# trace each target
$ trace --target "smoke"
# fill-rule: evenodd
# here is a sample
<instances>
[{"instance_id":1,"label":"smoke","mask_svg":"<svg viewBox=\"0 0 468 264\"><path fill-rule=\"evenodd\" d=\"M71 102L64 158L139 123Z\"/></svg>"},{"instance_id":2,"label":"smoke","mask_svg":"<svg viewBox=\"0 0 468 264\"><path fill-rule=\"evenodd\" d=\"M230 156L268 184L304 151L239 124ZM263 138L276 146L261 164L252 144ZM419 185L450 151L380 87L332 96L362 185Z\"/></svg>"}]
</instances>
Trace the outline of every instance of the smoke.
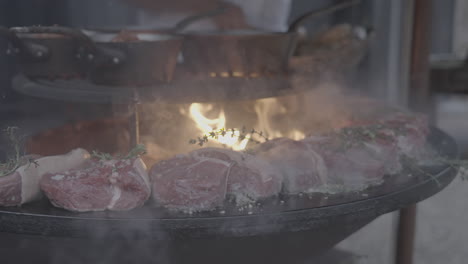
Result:
<instances>
[{"instance_id":1,"label":"smoke","mask_svg":"<svg viewBox=\"0 0 468 264\"><path fill-rule=\"evenodd\" d=\"M138 263L142 264L149 263L157 263L166 264L173 263L169 254L170 241L161 227L157 223L131 217L126 218L122 218L121 214L109 213L91 213L84 218L89 223L84 223L80 220L73 224L70 231L74 237L61 238L59 237L51 237L47 240L49 244L45 250L48 259L47 263L54 264L70 263L71 264L94 263L112 263L125 264ZM33 242L28 246L32 246L39 241L29 240ZM115 214L115 216L106 217L107 214ZM85 230L85 232L78 233L78 230ZM92 215L97 214L96 220ZM87 232L85 227L88 227Z\"/></svg>"},{"instance_id":2,"label":"smoke","mask_svg":"<svg viewBox=\"0 0 468 264\"><path fill-rule=\"evenodd\" d=\"M295 61L296 73L292 79L293 88L290 95L272 98L244 101L219 101L211 103L211 110L204 113L205 117L214 119L224 112L226 119L225 128L253 128L263 132L270 138L286 136L298 139L307 135L324 133L341 126L355 115L363 115L372 114L366 100L357 96L351 97L347 91L344 79L336 75L326 67L316 67L318 62L322 62L327 59L310 57ZM136 216L147 219L156 217L150 210L160 210L149 205L131 212L126 221L121 215L108 212L79 216L85 219L102 218L83 235L88 239L73 238L65 239L63 243L57 243L47 249L53 259L50 263L172 263L172 257L170 237L158 223L145 220L141 221L131 217ZM157 101L150 104L142 104L140 108L141 114L140 124L141 140L148 148L148 155L144 158L148 166L160 160L198 148L198 146L189 144L189 140L203 135L190 114L190 104L175 104L163 101ZM249 234L259 234L261 228L267 234L284 228L266 215L257 217L250 223L252 227ZM218 232L228 233L234 236L243 235L249 227L233 226L233 222L228 219ZM75 230L81 230L83 222L78 220ZM246 210L237 214L259 213ZM115 222L123 223L115 227Z\"/></svg>"},{"instance_id":3,"label":"smoke","mask_svg":"<svg viewBox=\"0 0 468 264\"><path fill-rule=\"evenodd\" d=\"M142 142L148 149L148 156L144 160L152 164L156 161L199 148L198 145L189 144L189 140L199 138L207 134L208 130L203 131L199 127L210 127L214 130L224 128L228 130L232 128L239 130L245 128L247 132L253 129L261 132L270 139L278 137L287 137L299 140L308 135L324 133L341 127L356 116L363 116L372 114L372 108L379 104L373 103L363 97L354 95L344 88L342 81L329 80L316 84L312 87L292 91L291 95L247 101L227 101L199 104L203 118L195 117L190 109L191 104L173 104L160 101L152 104L145 104L141 106L141 120L140 129ZM214 120L222 118L225 127L220 127L202 120ZM206 146L224 147L213 139ZM207 122L201 125L196 122ZM248 148L255 143L249 143Z\"/></svg>"},{"instance_id":4,"label":"smoke","mask_svg":"<svg viewBox=\"0 0 468 264\"><path fill-rule=\"evenodd\" d=\"M297 49L297 56L290 58L290 75L283 87L268 80L242 80L235 78L217 80L209 79L196 80L191 84L172 91L172 95L183 96L188 99L193 97L193 102L212 99L229 98L225 101L214 100L208 106L201 109L212 109L203 113L207 119L215 119L225 114L226 122L224 128L229 129L233 128L238 129L245 128L260 131L269 137L289 137L295 139L301 139L306 135L320 133L339 127L355 110L349 104L348 85L347 75L362 59L366 52L369 39L365 30L346 24L342 24L323 32L313 39L302 41ZM154 161L192 150L197 147L187 143L191 140L204 136L207 132L199 129L200 125L190 113L190 104L174 104L160 100L152 104L143 104L141 110L142 119L141 140L149 149L150 159ZM265 89L270 91L276 89L281 92L289 92L290 95L279 97L233 102L228 95L234 93L239 98L252 98L252 94L262 93ZM210 146L220 147L222 145L209 143ZM211 127L216 130L221 127Z\"/></svg>"}]
</instances>

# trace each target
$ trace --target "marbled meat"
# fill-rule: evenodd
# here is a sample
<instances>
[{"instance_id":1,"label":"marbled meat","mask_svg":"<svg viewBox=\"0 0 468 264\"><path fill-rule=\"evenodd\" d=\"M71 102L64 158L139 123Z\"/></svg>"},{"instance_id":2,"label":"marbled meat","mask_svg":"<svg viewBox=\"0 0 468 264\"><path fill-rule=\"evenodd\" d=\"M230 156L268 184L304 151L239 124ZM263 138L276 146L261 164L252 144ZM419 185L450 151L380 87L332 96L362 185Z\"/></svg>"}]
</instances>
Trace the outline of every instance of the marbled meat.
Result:
<instances>
[{"instance_id":1,"label":"marbled meat","mask_svg":"<svg viewBox=\"0 0 468 264\"><path fill-rule=\"evenodd\" d=\"M304 140L313 149L324 159L327 169L326 190L331 191L337 190L342 191L352 191L365 189L371 185L380 184L383 180L386 170L392 170L396 169L399 163L393 163L395 157L392 153L396 154L395 148L389 146L381 145L369 142L357 143L351 143L346 139L344 139L337 135L330 135L319 137L310 137ZM391 163L392 165L386 165Z\"/></svg>"},{"instance_id":2,"label":"marbled meat","mask_svg":"<svg viewBox=\"0 0 468 264\"><path fill-rule=\"evenodd\" d=\"M358 190L382 182L384 175L394 174L401 170L402 166L399 158L404 155L416 158L423 150L429 130L427 120L424 116L399 112L394 112L376 120L362 120L351 124L334 132L319 136L312 136L303 140L315 150L324 158L328 171L327 185L342 186L349 190Z\"/></svg>"},{"instance_id":3,"label":"marbled meat","mask_svg":"<svg viewBox=\"0 0 468 264\"><path fill-rule=\"evenodd\" d=\"M277 172L281 174L283 185L283 192L290 194L306 193L312 191L326 183L327 179L327 168L323 159L318 153L305 142L297 141L287 138L277 138L261 144L255 150L256 156L263 158L273 166Z\"/></svg>"},{"instance_id":4,"label":"marbled meat","mask_svg":"<svg viewBox=\"0 0 468 264\"><path fill-rule=\"evenodd\" d=\"M280 172L273 167L269 162L259 157L245 153L219 148L203 148L192 153L197 156L214 158L222 160L231 164L228 176L227 189L227 195L228 195L234 198L237 204L241 205L257 201L259 199L265 198L276 195L281 191L282 179Z\"/></svg>"},{"instance_id":5,"label":"marbled meat","mask_svg":"<svg viewBox=\"0 0 468 264\"><path fill-rule=\"evenodd\" d=\"M380 121L386 131L395 137L399 153L414 158L418 158L425 150L426 140L430 130L428 119L426 116L419 114L413 114L398 112L387 117Z\"/></svg>"},{"instance_id":6,"label":"marbled meat","mask_svg":"<svg viewBox=\"0 0 468 264\"><path fill-rule=\"evenodd\" d=\"M212 210L222 205L225 199L227 191L227 179L231 165L230 163L216 158L201 157L194 155L186 154L188 155L178 155L173 158L159 162L152 167L149 173L152 185L153 198L158 204L173 210L190 211L199 211Z\"/></svg>"},{"instance_id":7,"label":"marbled meat","mask_svg":"<svg viewBox=\"0 0 468 264\"><path fill-rule=\"evenodd\" d=\"M64 155L62 155L34 158L34 156L26 157L25 158L22 166L18 167L14 172L9 175L0 177L0 206L17 206L34 200L40 197L41 192L40 191L39 182L44 175L50 173L56 173L74 168L84 163L90 156L86 150L82 149L76 149Z\"/></svg>"},{"instance_id":8,"label":"marbled meat","mask_svg":"<svg viewBox=\"0 0 468 264\"><path fill-rule=\"evenodd\" d=\"M222 205L228 196L233 197L238 205L242 205L253 202L259 199L269 197L279 193L281 186L281 179L279 175L267 162L252 155L219 148L204 148L192 152L186 155L180 155L157 164L151 169L150 174L153 184L153 196L158 203L166 207L177 210L192 211L212 210Z\"/></svg>"},{"instance_id":9,"label":"marbled meat","mask_svg":"<svg viewBox=\"0 0 468 264\"><path fill-rule=\"evenodd\" d=\"M58 173L51 173L44 175L40 183L41 188L52 204L58 207L77 212L96 211L110 210L121 211L130 210L143 205L151 195L151 191L150 184L145 165L140 158L133 158L131 159L122 159L102 160L90 159L80 167Z\"/></svg>"}]
</instances>

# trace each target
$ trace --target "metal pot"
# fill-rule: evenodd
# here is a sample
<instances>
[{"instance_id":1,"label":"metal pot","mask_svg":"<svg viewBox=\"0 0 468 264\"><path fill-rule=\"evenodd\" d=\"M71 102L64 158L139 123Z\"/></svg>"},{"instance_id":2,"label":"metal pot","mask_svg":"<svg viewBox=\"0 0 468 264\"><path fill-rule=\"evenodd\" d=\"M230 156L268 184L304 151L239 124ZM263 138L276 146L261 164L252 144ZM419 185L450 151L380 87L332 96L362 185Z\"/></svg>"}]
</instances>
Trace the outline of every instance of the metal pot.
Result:
<instances>
[{"instance_id":1,"label":"metal pot","mask_svg":"<svg viewBox=\"0 0 468 264\"><path fill-rule=\"evenodd\" d=\"M183 47L183 69L195 75L200 78L209 77L229 77L254 78L263 76L267 77L271 75L285 74L288 72L289 60L295 50L298 37L297 29L305 20L314 17L331 13L355 5L361 1L347 1L318 10L310 11L297 19L291 24L287 32L267 32L255 30L237 31L205 32L206 33L194 32L182 33L185 39Z\"/></svg>"},{"instance_id":2,"label":"metal pot","mask_svg":"<svg viewBox=\"0 0 468 264\"><path fill-rule=\"evenodd\" d=\"M111 85L146 85L171 82L176 65L177 59L182 43L182 38L166 34L154 32L134 31L128 32L138 39L129 41L113 41L114 37L118 37L117 33L100 33L91 36L98 50L110 50L117 51L125 55L122 61L120 57L106 56L106 61L95 64L89 73L90 80L96 84Z\"/></svg>"},{"instance_id":3,"label":"metal pot","mask_svg":"<svg viewBox=\"0 0 468 264\"><path fill-rule=\"evenodd\" d=\"M266 75L275 75L287 72L288 67L287 60L287 55L290 43L294 40L295 34L285 33L268 33L256 31L231 31L229 32L221 32L190 34L184 34L185 41L183 47L183 67L188 71L200 77L249 77L253 78Z\"/></svg>"},{"instance_id":4,"label":"metal pot","mask_svg":"<svg viewBox=\"0 0 468 264\"><path fill-rule=\"evenodd\" d=\"M96 84L113 85L151 85L171 82L173 76L183 40L183 36L177 36L177 32L181 31L194 22L209 17L219 15L226 12L227 8L224 4L220 4L217 8L188 17L179 22L174 28L154 30L128 30L120 31L98 30L85 31L95 44L98 50L112 50L122 52L125 56L125 62L121 62L119 58L113 57L105 63L98 63L90 72L90 80ZM115 41L122 33L126 34L131 38Z\"/></svg>"},{"instance_id":5,"label":"metal pot","mask_svg":"<svg viewBox=\"0 0 468 264\"><path fill-rule=\"evenodd\" d=\"M181 37L151 33L138 33L137 37L142 37L137 41L128 41L112 42L111 40L93 39L79 30L62 27L27 27L11 29L23 43L31 43L38 44L44 51L34 53L42 58L35 61L26 58L21 60L24 73L29 77L72 76L76 75L80 76L89 75L92 80L98 84L115 85L142 85L170 81L182 41ZM102 33L106 37L115 37L118 33ZM101 35L97 34L94 38Z\"/></svg>"},{"instance_id":6,"label":"metal pot","mask_svg":"<svg viewBox=\"0 0 468 264\"><path fill-rule=\"evenodd\" d=\"M0 31L9 38L12 47L7 50L7 54L16 55L20 66L20 70L25 73L28 77L35 78L65 78L84 77L85 71L85 67L77 62L76 54L79 47L77 42L70 36L59 31L55 32L42 32L39 27L26 27L22 28L13 28L10 30L4 28Z\"/></svg>"}]
</instances>

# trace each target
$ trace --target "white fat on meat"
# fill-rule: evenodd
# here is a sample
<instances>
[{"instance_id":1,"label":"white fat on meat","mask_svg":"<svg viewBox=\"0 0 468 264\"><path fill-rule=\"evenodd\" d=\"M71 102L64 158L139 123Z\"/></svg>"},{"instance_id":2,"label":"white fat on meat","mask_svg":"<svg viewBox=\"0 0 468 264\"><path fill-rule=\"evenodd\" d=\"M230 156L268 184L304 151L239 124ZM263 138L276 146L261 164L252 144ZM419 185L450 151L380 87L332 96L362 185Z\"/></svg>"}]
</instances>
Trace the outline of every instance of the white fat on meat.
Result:
<instances>
[{"instance_id":1,"label":"white fat on meat","mask_svg":"<svg viewBox=\"0 0 468 264\"><path fill-rule=\"evenodd\" d=\"M57 174L51 173L45 175L40 182L40 186L43 192L55 206L69 210L78 212L111 210L118 211L130 210L143 205L149 197L151 193L151 189L146 167L140 158L134 158L130 159L123 159L101 160L91 159L82 166L62 172Z\"/></svg>"},{"instance_id":2,"label":"white fat on meat","mask_svg":"<svg viewBox=\"0 0 468 264\"><path fill-rule=\"evenodd\" d=\"M107 205L107 209L111 210L114 209L115 206L117 202L121 197L122 193L122 191L118 186L114 185L112 185L112 189L113 195L111 200L108 206Z\"/></svg>"},{"instance_id":3,"label":"white fat on meat","mask_svg":"<svg viewBox=\"0 0 468 264\"><path fill-rule=\"evenodd\" d=\"M50 173L58 173L81 166L84 162L90 158L90 154L86 150L78 148L64 155L50 156L39 158L32 162L24 165L18 168L17 171L21 176L21 190L22 204L35 200L41 195L39 183L43 175Z\"/></svg>"},{"instance_id":4,"label":"white fat on meat","mask_svg":"<svg viewBox=\"0 0 468 264\"><path fill-rule=\"evenodd\" d=\"M214 158L226 161L230 164L230 169L228 173L227 189L226 190L227 194L235 198L235 200L238 205L242 205L254 202L259 199L270 197L276 195L280 192L282 183L282 176L270 163L260 157L227 149L215 148L204 148L193 152L194 155L198 156Z\"/></svg>"},{"instance_id":5,"label":"white fat on meat","mask_svg":"<svg viewBox=\"0 0 468 264\"><path fill-rule=\"evenodd\" d=\"M111 187L113 195L111 200L107 208L109 210L114 210L117 203L121 198L122 196L122 189L116 184L119 177L122 177L117 170L111 173L110 179ZM150 182L148 177L147 168L141 158L138 158L133 161L132 167L136 170L136 174L131 171L128 172L133 175L132 176L141 178L145 184L144 185L149 193L151 192ZM104 162L103 163L109 166L115 166L115 160Z\"/></svg>"},{"instance_id":6,"label":"white fat on meat","mask_svg":"<svg viewBox=\"0 0 468 264\"><path fill-rule=\"evenodd\" d=\"M138 175L142 178L145 183L145 185L150 193L151 189L151 186L148 174L148 170L146 165L142 159L140 157L133 162L133 167L136 171Z\"/></svg>"}]
</instances>

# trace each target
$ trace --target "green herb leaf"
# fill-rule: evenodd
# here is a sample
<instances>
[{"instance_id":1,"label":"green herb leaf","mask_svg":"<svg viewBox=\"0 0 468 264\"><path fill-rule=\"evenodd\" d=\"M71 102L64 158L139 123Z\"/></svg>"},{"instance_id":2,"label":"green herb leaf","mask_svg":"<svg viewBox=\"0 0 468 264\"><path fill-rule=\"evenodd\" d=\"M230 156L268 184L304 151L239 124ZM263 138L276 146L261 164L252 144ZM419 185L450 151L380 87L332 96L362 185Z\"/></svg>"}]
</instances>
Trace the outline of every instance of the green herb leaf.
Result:
<instances>
[{"instance_id":1,"label":"green herb leaf","mask_svg":"<svg viewBox=\"0 0 468 264\"><path fill-rule=\"evenodd\" d=\"M108 153L105 153L96 151L92 151L92 157L96 158L102 161L106 161L114 159L132 159L144 154L146 154L146 149L144 145L140 144L138 144L132 149L124 156L120 155L116 155L114 156Z\"/></svg>"},{"instance_id":2,"label":"green herb leaf","mask_svg":"<svg viewBox=\"0 0 468 264\"><path fill-rule=\"evenodd\" d=\"M202 136L197 139L190 139L188 144L198 144L199 146L203 146L210 141L208 139L217 139L220 137L230 136L232 138L236 138L240 141L247 139L251 142L258 144L262 142L253 138L254 134L258 138L262 139L263 143L269 141L263 132L255 131L257 130L251 128L250 133L246 133L249 131L244 125L241 130L237 130L233 128L231 129L222 128L216 131L212 131L207 134Z\"/></svg>"}]
</instances>

